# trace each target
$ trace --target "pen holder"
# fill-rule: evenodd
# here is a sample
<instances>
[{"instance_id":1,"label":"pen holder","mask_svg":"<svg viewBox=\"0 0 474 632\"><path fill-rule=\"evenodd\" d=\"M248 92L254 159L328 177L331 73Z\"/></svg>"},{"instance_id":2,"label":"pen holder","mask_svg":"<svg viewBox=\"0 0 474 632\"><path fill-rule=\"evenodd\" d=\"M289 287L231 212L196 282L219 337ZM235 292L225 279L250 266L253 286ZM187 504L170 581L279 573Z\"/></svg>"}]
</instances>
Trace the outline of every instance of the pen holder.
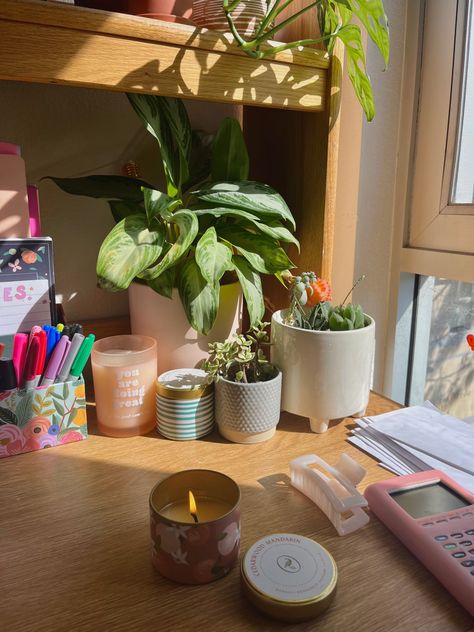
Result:
<instances>
[{"instance_id":1,"label":"pen holder","mask_svg":"<svg viewBox=\"0 0 474 632\"><path fill-rule=\"evenodd\" d=\"M82 377L75 381L54 384L47 387L29 390L16 390L0 393L0 458L64 444L82 440L87 438L87 423L84 379Z\"/></svg>"}]
</instances>

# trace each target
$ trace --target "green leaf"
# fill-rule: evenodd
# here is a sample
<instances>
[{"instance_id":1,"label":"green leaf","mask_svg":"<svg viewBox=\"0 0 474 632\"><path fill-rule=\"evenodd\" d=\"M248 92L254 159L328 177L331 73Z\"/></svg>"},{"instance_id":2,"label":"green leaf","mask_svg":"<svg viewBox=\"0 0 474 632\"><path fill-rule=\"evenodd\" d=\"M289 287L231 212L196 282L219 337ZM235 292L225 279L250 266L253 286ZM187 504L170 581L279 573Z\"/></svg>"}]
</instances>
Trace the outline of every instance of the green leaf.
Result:
<instances>
[{"instance_id":1,"label":"green leaf","mask_svg":"<svg viewBox=\"0 0 474 632\"><path fill-rule=\"evenodd\" d=\"M212 207L208 208L201 208L193 209L193 211L197 216L201 216L210 215L217 218L222 217L235 217L241 219L246 219L250 221L259 221L259 217L241 209L234 208L220 207Z\"/></svg>"},{"instance_id":2,"label":"green leaf","mask_svg":"<svg viewBox=\"0 0 474 632\"><path fill-rule=\"evenodd\" d=\"M70 391L68 383L66 382L63 387L63 395L65 401L69 396L70 392Z\"/></svg>"},{"instance_id":3,"label":"green leaf","mask_svg":"<svg viewBox=\"0 0 474 632\"><path fill-rule=\"evenodd\" d=\"M146 215L147 215L149 226L153 218L162 218L165 220L169 220L172 216L172 212L171 212L176 205L180 204L180 201L170 197L164 193L154 189L144 188L143 193Z\"/></svg>"},{"instance_id":4,"label":"green leaf","mask_svg":"<svg viewBox=\"0 0 474 632\"><path fill-rule=\"evenodd\" d=\"M132 178L125 176L103 175L93 175L77 178L62 178L52 177L44 178L51 180L66 193L96 198L102 198L110 200L135 201L142 201L143 197L142 191L142 187L152 187L147 183L139 179Z\"/></svg>"},{"instance_id":5,"label":"green leaf","mask_svg":"<svg viewBox=\"0 0 474 632\"><path fill-rule=\"evenodd\" d=\"M180 269L178 285L181 300L189 322L195 330L204 335L211 330L216 318L219 305L219 284L213 285L208 284L202 275L198 265L194 259L188 259Z\"/></svg>"},{"instance_id":6,"label":"green leaf","mask_svg":"<svg viewBox=\"0 0 474 632\"><path fill-rule=\"evenodd\" d=\"M227 117L222 121L215 138L213 146L211 168L211 174L213 182L222 181L238 181L247 180L249 172L249 158L245 142L239 122L234 118Z\"/></svg>"},{"instance_id":7,"label":"green leaf","mask_svg":"<svg viewBox=\"0 0 474 632\"><path fill-rule=\"evenodd\" d=\"M198 130L192 130L192 144L191 157L189 163L189 177L184 186L182 191L187 191L192 188L201 185L209 177L211 169L211 153L213 138L212 134L207 134Z\"/></svg>"},{"instance_id":8,"label":"green leaf","mask_svg":"<svg viewBox=\"0 0 474 632\"><path fill-rule=\"evenodd\" d=\"M18 424L20 427L26 424L29 420L31 416L31 406L34 394L32 391L26 391L23 396L24 397L19 398L19 401L16 407L16 415L18 419Z\"/></svg>"},{"instance_id":9,"label":"green leaf","mask_svg":"<svg viewBox=\"0 0 474 632\"><path fill-rule=\"evenodd\" d=\"M348 75L354 88L357 97L363 109L368 121L371 121L375 115L375 107L372 89L369 78L366 73L365 56L361 38L361 33L358 26L351 24L347 24L339 29L337 35L345 45L348 63Z\"/></svg>"},{"instance_id":10,"label":"green leaf","mask_svg":"<svg viewBox=\"0 0 474 632\"><path fill-rule=\"evenodd\" d=\"M166 253L158 264L148 269L141 272L138 276L148 281L156 278L166 270L177 263L187 252L199 230L199 226L198 219L192 211L184 209L173 214L171 222L177 224L179 228L179 235L176 241Z\"/></svg>"},{"instance_id":11,"label":"green leaf","mask_svg":"<svg viewBox=\"0 0 474 632\"><path fill-rule=\"evenodd\" d=\"M68 414L67 424L65 425L69 426L71 425L77 415L78 411L76 408L73 408L73 409L69 415Z\"/></svg>"},{"instance_id":12,"label":"green leaf","mask_svg":"<svg viewBox=\"0 0 474 632\"><path fill-rule=\"evenodd\" d=\"M146 217L142 214L130 216L119 222L106 237L100 249L97 264L97 274L99 286L105 289L115 291L127 289L134 277L148 267L160 256L164 241L164 229L153 231L148 230Z\"/></svg>"},{"instance_id":13,"label":"green leaf","mask_svg":"<svg viewBox=\"0 0 474 632\"><path fill-rule=\"evenodd\" d=\"M216 284L231 265L232 253L229 247L217 241L216 231L214 227L209 227L199 241L196 247L195 259L205 280L212 285Z\"/></svg>"},{"instance_id":14,"label":"green leaf","mask_svg":"<svg viewBox=\"0 0 474 632\"><path fill-rule=\"evenodd\" d=\"M54 424L59 426L61 424L62 420L62 415L59 415L55 413L52 417L52 424Z\"/></svg>"},{"instance_id":15,"label":"green leaf","mask_svg":"<svg viewBox=\"0 0 474 632\"><path fill-rule=\"evenodd\" d=\"M294 267L294 265L286 254L283 248L279 247L277 242L263 234L254 234L238 226L223 226L218 229L218 236L233 245L247 260L256 271L263 273L271 274Z\"/></svg>"},{"instance_id":16,"label":"green leaf","mask_svg":"<svg viewBox=\"0 0 474 632\"><path fill-rule=\"evenodd\" d=\"M114 200L108 202L112 215L116 223L129 216L140 213L143 209L139 203L134 201L133 202L119 201Z\"/></svg>"},{"instance_id":17,"label":"green leaf","mask_svg":"<svg viewBox=\"0 0 474 632\"><path fill-rule=\"evenodd\" d=\"M344 0L349 3L352 10L362 23L366 29L368 34L379 50L384 60L386 67L389 59L389 47L390 49L389 36L388 19L385 12L382 0Z\"/></svg>"},{"instance_id":18,"label":"green leaf","mask_svg":"<svg viewBox=\"0 0 474 632\"><path fill-rule=\"evenodd\" d=\"M59 415L64 415L65 411L65 409L63 405L56 400L53 400L53 403Z\"/></svg>"},{"instance_id":19,"label":"green leaf","mask_svg":"<svg viewBox=\"0 0 474 632\"><path fill-rule=\"evenodd\" d=\"M9 424L18 425L18 420L17 416L13 412L6 408L2 407L0 407L0 424Z\"/></svg>"},{"instance_id":20,"label":"green leaf","mask_svg":"<svg viewBox=\"0 0 474 632\"><path fill-rule=\"evenodd\" d=\"M175 282L176 271L176 267L171 267L166 270L162 273L156 278L147 281L147 285L159 294L163 296L171 299Z\"/></svg>"},{"instance_id":21,"label":"green leaf","mask_svg":"<svg viewBox=\"0 0 474 632\"><path fill-rule=\"evenodd\" d=\"M157 139L167 182L167 192L169 196L174 197L182 185L189 178L188 163L191 152L191 130L189 120L184 105L180 99L158 96L139 94L127 94L129 101L149 132Z\"/></svg>"},{"instance_id":22,"label":"green leaf","mask_svg":"<svg viewBox=\"0 0 474 632\"><path fill-rule=\"evenodd\" d=\"M260 275L251 268L244 257L240 256L234 255L232 261L239 280L248 309L250 320L250 326L254 325L263 318L265 309Z\"/></svg>"},{"instance_id":23,"label":"green leaf","mask_svg":"<svg viewBox=\"0 0 474 632\"><path fill-rule=\"evenodd\" d=\"M213 183L192 193L199 199L220 206L246 210L264 219L271 217L278 217L289 222L295 229L295 222L290 210L281 196L276 191L266 184L250 181L243 181L239 182L227 182Z\"/></svg>"},{"instance_id":24,"label":"green leaf","mask_svg":"<svg viewBox=\"0 0 474 632\"><path fill-rule=\"evenodd\" d=\"M300 246L298 239L285 227L279 224L271 225L266 224L249 220L252 225L260 232L276 240L287 243L291 243L295 245L299 252ZM250 228L249 224L246 222L242 222L243 227Z\"/></svg>"}]
</instances>

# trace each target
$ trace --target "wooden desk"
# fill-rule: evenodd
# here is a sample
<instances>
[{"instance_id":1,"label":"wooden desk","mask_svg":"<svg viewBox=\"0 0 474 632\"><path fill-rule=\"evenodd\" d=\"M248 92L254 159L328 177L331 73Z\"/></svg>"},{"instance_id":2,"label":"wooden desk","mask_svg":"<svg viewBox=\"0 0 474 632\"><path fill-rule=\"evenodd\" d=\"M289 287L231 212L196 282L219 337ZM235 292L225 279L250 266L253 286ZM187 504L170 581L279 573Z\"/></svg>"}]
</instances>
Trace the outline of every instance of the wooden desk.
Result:
<instances>
[{"instance_id":1,"label":"wooden desk","mask_svg":"<svg viewBox=\"0 0 474 632\"><path fill-rule=\"evenodd\" d=\"M114 439L93 435L87 441L5 459L0 462L0 627L6 632L115 632L182 631L323 630L331 632L464 631L474 627L470 617L432 576L374 517L362 531L340 538L325 516L304 496L288 486L288 462L297 456L313 452L334 463L342 449L353 456L369 470L363 485L391 476L371 459L344 441L351 419L334 426L323 436L310 433L308 421L285 414L274 439L254 447L227 443L216 434L199 441L172 442L154 435L129 439ZM177 470L198 467L220 470L235 479L242 489L242 550L264 535L279 532L292 532L316 539L333 554L339 569L338 593L332 606L320 619L293 627L263 617L246 602L240 591L239 569L235 567L229 576L214 583L197 587L172 584L158 575L151 566L148 507L149 492L158 479ZM368 413L374 414L394 409L394 404L374 394Z\"/></svg>"}]
</instances>

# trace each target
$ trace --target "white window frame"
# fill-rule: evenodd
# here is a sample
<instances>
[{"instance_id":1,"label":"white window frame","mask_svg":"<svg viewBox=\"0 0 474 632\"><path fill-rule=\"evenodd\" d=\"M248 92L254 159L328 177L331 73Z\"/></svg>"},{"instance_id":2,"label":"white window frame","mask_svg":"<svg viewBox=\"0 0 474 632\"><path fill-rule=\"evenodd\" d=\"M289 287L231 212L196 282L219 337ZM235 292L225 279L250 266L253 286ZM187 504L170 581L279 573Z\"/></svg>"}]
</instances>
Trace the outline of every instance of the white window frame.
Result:
<instances>
[{"instance_id":1,"label":"white window frame","mask_svg":"<svg viewBox=\"0 0 474 632\"><path fill-rule=\"evenodd\" d=\"M407 4L402 104L400 112L397 169L395 179L395 210L393 228L393 243L389 289L387 333L385 349L383 392L397 401L404 402L409 391L407 383L411 344L416 330L411 329L414 308L413 289L416 275L423 277L437 277L474 283L474 216L446 211L452 168L452 159L455 133L451 116L451 128L449 133L449 105L456 49L454 38L455 29L460 27L452 14L437 30L431 22L430 35L432 43L434 30L438 33L438 54L422 63L424 29L432 18L432 5L436 4L438 9L454 11L455 0L410 0ZM431 124L425 127L437 141L431 145L432 156L420 152L420 146L414 144L417 140L419 114L433 96L433 90L437 91L437 108L431 108ZM437 176L433 187L433 177L425 178L424 185L432 206L414 224L410 214L414 204L427 208L416 191L415 177L422 175L421 166L426 170L428 162L435 166ZM427 74L430 69L435 73L435 79ZM452 47L449 46L448 31L452 38ZM451 157L446 151L451 141ZM459 59L460 45L458 41L457 54ZM432 129L438 130L440 134L433 134Z\"/></svg>"},{"instance_id":2,"label":"white window frame","mask_svg":"<svg viewBox=\"0 0 474 632\"><path fill-rule=\"evenodd\" d=\"M424 4L422 27L421 63L418 67L419 91L412 187L407 226L406 246L412 248L473 254L474 250L474 206L448 204L454 166L454 150L456 142L458 114L460 102L460 84L463 74L462 63L467 0L428 0Z\"/></svg>"}]
</instances>

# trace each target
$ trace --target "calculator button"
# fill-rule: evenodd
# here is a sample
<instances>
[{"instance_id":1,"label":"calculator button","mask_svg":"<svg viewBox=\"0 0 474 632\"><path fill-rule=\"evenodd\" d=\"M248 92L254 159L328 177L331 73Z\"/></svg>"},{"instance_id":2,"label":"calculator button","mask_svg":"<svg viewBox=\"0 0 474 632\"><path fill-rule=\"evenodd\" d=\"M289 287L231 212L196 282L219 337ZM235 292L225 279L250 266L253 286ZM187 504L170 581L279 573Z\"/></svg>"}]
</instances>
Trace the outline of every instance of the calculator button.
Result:
<instances>
[{"instance_id":1,"label":"calculator button","mask_svg":"<svg viewBox=\"0 0 474 632\"><path fill-rule=\"evenodd\" d=\"M465 560L467 561L462 561L461 564L466 567L474 567L474 560Z\"/></svg>"},{"instance_id":2,"label":"calculator button","mask_svg":"<svg viewBox=\"0 0 474 632\"><path fill-rule=\"evenodd\" d=\"M458 532L454 533L451 533L450 536L457 539L464 537L462 533Z\"/></svg>"},{"instance_id":3,"label":"calculator button","mask_svg":"<svg viewBox=\"0 0 474 632\"><path fill-rule=\"evenodd\" d=\"M466 535L474 535L474 529L470 529L466 531L465 530Z\"/></svg>"},{"instance_id":4,"label":"calculator button","mask_svg":"<svg viewBox=\"0 0 474 632\"><path fill-rule=\"evenodd\" d=\"M454 543L448 543L443 545L443 548L450 550L455 548L458 546Z\"/></svg>"},{"instance_id":5,"label":"calculator button","mask_svg":"<svg viewBox=\"0 0 474 632\"><path fill-rule=\"evenodd\" d=\"M437 520L436 523L446 523L449 521L446 519L439 519L441 520Z\"/></svg>"},{"instance_id":6,"label":"calculator button","mask_svg":"<svg viewBox=\"0 0 474 632\"><path fill-rule=\"evenodd\" d=\"M462 546L470 546L472 545L472 541L468 540L466 540L459 542L459 545Z\"/></svg>"},{"instance_id":7,"label":"calculator button","mask_svg":"<svg viewBox=\"0 0 474 632\"><path fill-rule=\"evenodd\" d=\"M462 514L464 517L469 516L473 516L474 514L472 511L467 511L469 512L465 512Z\"/></svg>"},{"instance_id":8,"label":"calculator button","mask_svg":"<svg viewBox=\"0 0 474 632\"><path fill-rule=\"evenodd\" d=\"M466 554L464 552L458 551L453 553L452 552L452 556L456 558L461 558L466 557Z\"/></svg>"},{"instance_id":9,"label":"calculator button","mask_svg":"<svg viewBox=\"0 0 474 632\"><path fill-rule=\"evenodd\" d=\"M474 555L474 547L472 550L471 548L468 552L473 555Z\"/></svg>"},{"instance_id":10,"label":"calculator button","mask_svg":"<svg viewBox=\"0 0 474 632\"><path fill-rule=\"evenodd\" d=\"M455 516L451 516L450 519L451 520L457 520L461 519L461 516L457 515L453 515Z\"/></svg>"},{"instance_id":11,"label":"calculator button","mask_svg":"<svg viewBox=\"0 0 474 632\"><path fill-rule=\"evenodd\" d=\"M437 541L445 541L449 538L448 537L447 535L438 535L433 538Z\"/></svg>"},{"instance_id":12,"label":"calculator button","mask_svg":"<svg viewBox=\"0 0 474 632\"><path fill-rule=\"evenodd\" d=\"M432 522L426 522L428 523L423 523L422 526L425 527L432 526L435 524Z\"/></svg>"}]
</instances>

